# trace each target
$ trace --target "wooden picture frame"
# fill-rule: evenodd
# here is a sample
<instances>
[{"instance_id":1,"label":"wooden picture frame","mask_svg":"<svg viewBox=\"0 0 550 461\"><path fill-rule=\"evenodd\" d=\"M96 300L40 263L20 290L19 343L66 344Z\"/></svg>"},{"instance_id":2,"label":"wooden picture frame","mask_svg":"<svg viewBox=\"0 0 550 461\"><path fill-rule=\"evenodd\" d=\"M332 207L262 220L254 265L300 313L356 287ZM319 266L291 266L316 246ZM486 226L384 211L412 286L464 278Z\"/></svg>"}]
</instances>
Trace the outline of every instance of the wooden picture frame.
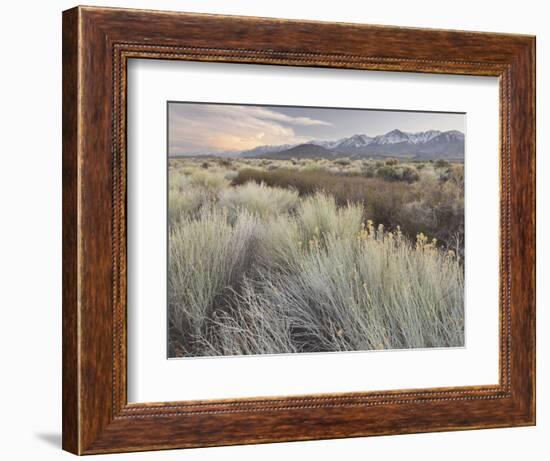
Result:
<instances>
[{"instance_id":1,"label":"wooden picture frame","mask_svg":"<svg viewBox=\"0 0 550 461\"><path fill-rule=\"evenodd\" d=\"M76 454L86 454L424 432L535 425L535 37L529 36L286 20L87 7L76 7L63 13L63 449ZM500 342L499 359L500 381L497 385L321 395L141 404L128 404L126 394L126 96L126 63L133 58L227 62L469 75L497 76L500 83Z\"/></svg>"}]
</instances>

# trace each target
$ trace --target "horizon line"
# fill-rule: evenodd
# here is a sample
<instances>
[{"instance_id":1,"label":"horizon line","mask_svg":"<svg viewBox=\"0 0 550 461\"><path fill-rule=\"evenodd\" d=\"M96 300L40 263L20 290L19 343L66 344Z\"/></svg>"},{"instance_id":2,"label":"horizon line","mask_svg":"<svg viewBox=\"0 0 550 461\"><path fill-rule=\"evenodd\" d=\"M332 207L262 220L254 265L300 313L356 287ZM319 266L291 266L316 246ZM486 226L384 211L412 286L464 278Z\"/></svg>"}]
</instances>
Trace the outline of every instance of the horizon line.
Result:
<instances>
[{"instance_id":1,"label":"horizon line","mask_svg":"<svg viewBox=\"0 0 550 461\"><path fill-rule=\"evenodd\" d=\"M398 128L394 128L384 133L372 136L365 133L358 133L341 138L333 139L317 139L315 138L305 142L293 144L282 143L280 144L261 144L253 148L242 150L228 150L212 151L205 153L200 153L196 152L190 153L170 153L168 148L168 156L200 156L215 155L221 153L227 153L232 152L239 153L251 151L263 147L277 147L285 145L294 146L298 146L312 143L316 141L331 142L347 139L357 136L366 136L372 139L382 136L384 136L394 131L399 131L402 133L415 135L431 131L438 132L442 134L450 132L457 132L465 136L464 132L458 129L444 130L430 129L412 132L413 131L405 131ZM226 104L229 105L241 105L239 104Z\"/></svg>"}]
</instances>

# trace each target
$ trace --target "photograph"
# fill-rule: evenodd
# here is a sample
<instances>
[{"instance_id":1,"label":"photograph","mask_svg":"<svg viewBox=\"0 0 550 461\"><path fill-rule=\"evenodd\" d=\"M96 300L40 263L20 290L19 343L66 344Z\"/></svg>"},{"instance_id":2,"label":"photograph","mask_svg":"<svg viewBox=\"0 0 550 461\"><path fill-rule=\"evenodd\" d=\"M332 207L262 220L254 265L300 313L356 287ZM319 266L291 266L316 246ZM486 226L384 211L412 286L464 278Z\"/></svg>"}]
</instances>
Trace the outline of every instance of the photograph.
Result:
<instances>
[{"instance_id":1,"label":"photograph","mask_svg":"<svg viewBox=\"0 0 550 461\"><path fill-rule=\"evenodd\" d=\"M465 114L393 110L229 104L169 101L167 105L168 223L167 318L169 358L463 347L465 338L464 311L464 188Z\"/></svg>"}]
</instances>

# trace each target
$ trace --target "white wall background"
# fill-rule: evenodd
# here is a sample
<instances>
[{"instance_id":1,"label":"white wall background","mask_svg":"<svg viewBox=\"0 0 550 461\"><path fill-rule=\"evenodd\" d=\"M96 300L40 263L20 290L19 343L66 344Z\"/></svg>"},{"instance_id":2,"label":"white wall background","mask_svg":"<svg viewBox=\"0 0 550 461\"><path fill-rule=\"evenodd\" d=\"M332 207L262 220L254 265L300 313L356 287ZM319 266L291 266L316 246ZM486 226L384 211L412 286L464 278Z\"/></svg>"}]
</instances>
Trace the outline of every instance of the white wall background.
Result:
<instances>
[{"instance_id":1,"label":"white wall background","mask_svg":"<svg viewBox=\"0 0 550 461\"><path fill-rule=\"evenodd\" d=\"M59 0L46 2L4 2L0 19L0 31L3 60L0 75L0 347L2 357L0 392L3 401L0 413L1 455L2 459L68 459L72 456L60 450L61 394L61 11L77 4L70 1ZM117 455L117 459L154 460L196 460L355 459L462 460L484 456L503 461L521 459L542 460L548 457L550 430L550 375L545 364L550 354L548 303L548 283L544 286L550 255L542 236L550 231L550 220L543 211L550 198L550 181L543 183L542 178L550 173L548 160L541 154L550 148L550 137L542 129L550 124L550 95L544 84L550 77L550 33L545 3L535 0L486 2L463 0L450 6L435 0L368 2L341 0L337 2L258 1L250 0L114 1L97 2L90 0L86 4L203 12L455 29L537 34L538 89L538 331L538 427L293 443Z\"/></svg>"}]
</instances>

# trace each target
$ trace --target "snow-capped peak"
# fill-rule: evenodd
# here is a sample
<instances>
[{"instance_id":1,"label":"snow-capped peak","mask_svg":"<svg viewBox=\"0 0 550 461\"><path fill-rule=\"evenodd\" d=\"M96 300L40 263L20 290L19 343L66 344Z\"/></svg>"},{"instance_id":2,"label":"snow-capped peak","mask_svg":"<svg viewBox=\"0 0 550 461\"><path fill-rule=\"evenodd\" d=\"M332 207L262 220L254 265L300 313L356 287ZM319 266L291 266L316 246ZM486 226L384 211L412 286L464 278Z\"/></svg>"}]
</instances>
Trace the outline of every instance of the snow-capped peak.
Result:
<instances>
[{"instance_id":1,"label":"snow-capped peak","mask_svg":"<svg viewBox=\"0 0 550 461\"><path fill-rule=\"evenodd\" d=\"M414 144L425 143L436 137L442 133L441 131L437 130L426 130L428 131L414 133L410 133L408 141Z\"/></svg>"},{"instance_id":2,"label":"snow-capped peak","mask_svg":"<svg viewBox=\"0 0 550 461\"><path fill-rule=\"evenodd\" d=\"M402 131L397 128L385 134L373 137L363 134L358 134L335 140L310 140L304 144L319 146L336 154L349 155L362 155L366 153L383 153L394 152L399 153L406 152L410 153L431 151L436 148L443 151L448 148L443 145L448 144L464 144L464 134L457 130L442 131L438 130L429 130L411 133ZM280 152L293 148L298 145L286 144L288 145L261 146L242 152L240 156L247 157L258 156Z\"/></svg>"},{"instance_id":3,"label":"snow-capped peak","mask_svg":"<svg viewBox=\"0 0 550 461\"><path fill-rule=\"evenodd\" d=\"M409 135L397 129L395 129L385 134L374 137L374 143L381 145L388 144L393 144L398 143L405 142L409 141Z\"/></svg>"},{"instance_id":4,"label":"snow-capped peak","mask_svg":"<svg viewBox=\"0 0 550 461\"><path fill-rule=\"evenodd\" d=\"M364 134L357 134L350 137L341 139L337 143L335 147L363 147L369 145L374 139Z\"/></svg>"}]
</instances>

